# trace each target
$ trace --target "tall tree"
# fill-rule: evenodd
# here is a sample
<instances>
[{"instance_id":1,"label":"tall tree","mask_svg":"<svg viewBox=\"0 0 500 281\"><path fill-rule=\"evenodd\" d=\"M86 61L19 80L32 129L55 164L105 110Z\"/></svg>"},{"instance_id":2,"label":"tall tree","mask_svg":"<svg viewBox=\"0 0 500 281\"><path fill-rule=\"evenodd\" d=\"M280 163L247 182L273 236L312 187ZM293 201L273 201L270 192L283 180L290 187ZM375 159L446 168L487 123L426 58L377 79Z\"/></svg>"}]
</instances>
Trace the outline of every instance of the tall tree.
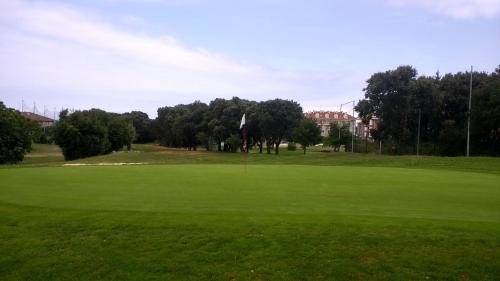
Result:
<instances>
[{"instance_id":1,"label":"tall tree","mask_svg":"<svg viewBox=\"0 0 500 281\"><path fill-rule=\"evenodd\" d=\"M24 155L31 150L31 146L34 139L37 138L40 131L40 126L36 123L27 119L14 109L8 108L0 101L0 164L9 163L16 163L21 161L24 159Z\"/></svg>"},{"instance_id":2,"label":"tall tree","mask_svg":"<svg viewBox=\"0 0 500 281\"><path fill-rule=\"evenodd\" d=\"M122 114L122 115L125 120L133 125L134 129L135 129L136 135L134 142L139 143L146 143L154 141L153 121L149 118L148 114L140 111L132 111Z\"/></svg>"},{"instance_id":3,"label":"tall tree","mask_svg":"<svg viewBox=\"0 0 500 281\"><path fill-rule=\"evenodd\" d=\"M77 111L73 113L69 114L67 110L61 111L59 121L55 124L54 135L55 142L61 147L64 156L66 160L71 160L103 154L109 153L113 151L121 150L124 146L130 147L135 132L133 126L121 119L120 115L114 113L110 113L97 109L90 109L92 110Z\"/></svg>"},{"instance_id":4,"label":"tall tree","mask_svg":"<svg viewBox=\"0 0 500 281\"><path fill-rule=\"evenodd\" d=\"M300 123L303 118L303 114L301 106L297 102L288 100L276 99L267 101L261 103L259 112L260 118L260 127L266 140L268 153L270 153L270 144L273 144L275 148L275 154L279 154L279 146L283 139L287 139L291 138L293 131Z\"/></svg>"},{"instance_id":5,"label":"tall tree","mask_svg":"<svg viewBox=\"0 0 500 281\"><path fill-rule=\"evenodd\" d=\"M232 135L239 135L239 128L241 117L252 104L250 101L234 97L230 100L220 99L216 99L209 103L208 118L208 130L209 134L218 144L218 151L223 150L227 151L231 148L227 145L221 147L222 142L223 142Z\"/></svg>"},{"instance_id":6,"label":"tall tree","mask_svg":"<svg viewBox=\"0 0 500 281\"><path fill-rule=\"evenodd\" d=\"M320 142L322 138L321 135L321 129L314 120L308 118L304 118L297 128L293 131L293 140L301 145L303 149L303 153L306 154L307 147L314 145Z\"/></svg>"}]
</instances>

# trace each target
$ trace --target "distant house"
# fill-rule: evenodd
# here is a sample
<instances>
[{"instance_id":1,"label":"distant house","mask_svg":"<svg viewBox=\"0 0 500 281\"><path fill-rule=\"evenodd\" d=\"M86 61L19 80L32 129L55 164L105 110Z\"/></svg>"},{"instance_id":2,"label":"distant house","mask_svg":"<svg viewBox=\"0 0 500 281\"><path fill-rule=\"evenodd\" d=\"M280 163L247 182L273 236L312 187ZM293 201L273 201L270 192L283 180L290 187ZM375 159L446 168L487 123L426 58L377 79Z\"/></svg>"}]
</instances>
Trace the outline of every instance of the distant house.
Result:
<instances>
[{"instance_id":1,"label":"distant house","mask_svg":"<svg viewBox=\"0 0 500 281\"><path fill-rule=\"evenodd\" d=\"M304 113L305 117L310 118L316 121L318 125L321 129L321 136L328 136L330 129L330 124L334 123L340 126L348 126L351 132L353 128L353 122L356 122L356 118L348 114L343 112L327 111L312 111Z\"/></svg>"},{"instance_id":2,"label":"distant house","mask_svg":"<svg viewBox=\"0 0 500 281\"><path fill-rule=\"evenodd\" d=\"M378 129L379 121L380 121L378 117L374 116L372 118L367 125L363 124L362 122L358 122L357 125L357 135L363 137L367 137L371 138L371 130L374 129Z\"/></svg>"},{"instance_id":3,"label":"distant house","mask_svg":"<svg viewBox=\"0 0 500 281\"><path fill-rule=\"evenodd\" d=\"M30 112L22 112L21 114L28 119L32 120L40 124L41 127L44 128L50 127L54 125L55 120L52 119L41 115Z\"/></svg>"}]
</instances>

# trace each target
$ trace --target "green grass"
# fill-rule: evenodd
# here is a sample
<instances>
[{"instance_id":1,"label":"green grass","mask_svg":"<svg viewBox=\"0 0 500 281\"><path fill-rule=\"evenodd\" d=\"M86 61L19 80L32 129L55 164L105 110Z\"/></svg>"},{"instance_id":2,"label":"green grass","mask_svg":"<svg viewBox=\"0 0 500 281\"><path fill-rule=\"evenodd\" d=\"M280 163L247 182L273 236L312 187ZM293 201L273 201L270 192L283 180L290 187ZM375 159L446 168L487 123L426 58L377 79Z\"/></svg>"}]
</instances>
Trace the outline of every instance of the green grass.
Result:
<instances>
[{"instance_id":1,"label":"green grass","mask_svg":"<svg viewBox=\"0 0 500 281\"><path fill-rule=\"evenodd\" d=\"M450 170L500 174L500 158L488 157L463 157L407 156L395 156L355 153L330 153L311 151L304 155L301 150L293 151L281 149L280 155L259 154L257 151L253 151L247 156L240 153L228 153L208 152L203 150L195 151L189 151L181 149L168 149L157 145L143 144L134 144L131 151L124 151L67 162L64 161L59 149L53 145L45 145L37 144L21 165L15 165L22 167L45 166L60 166L66 163L84 163L91 164L108 162L162 164L238 164L295 165L334 166L395 167L441 170Z\"/></svg>"},{"instance_id":2,"label":"green grass","mask_svg":"<svg viewBox=\"0 0 500 281\"><path fill-rule=\"evenodd\" d=\"M494 169L498 159L486 158L493 164L485 165L482 158L476 158L475 172L465 171L473 164L457 159L380 157L372 155L358 155L311 153L305 157L293 152L284 152L280 157L252 154L246 160L249 165L234 164L242 161L241 155L198 152L190 153L151 146L138 146L142 152L119 153L77 161L90 163L109 162L152 162L184 165L165 165L60 167L58 161L40 162L0 168L0 280L334 280L496 280L500 274L500 176ZM369 167L370 163L375 166L400 166L413 168ZM53 148L41 146L34 154ZM296 165L302 160L308 165ZM449 164L440 166L438 160Z\"/></svg>"}]
</instances>

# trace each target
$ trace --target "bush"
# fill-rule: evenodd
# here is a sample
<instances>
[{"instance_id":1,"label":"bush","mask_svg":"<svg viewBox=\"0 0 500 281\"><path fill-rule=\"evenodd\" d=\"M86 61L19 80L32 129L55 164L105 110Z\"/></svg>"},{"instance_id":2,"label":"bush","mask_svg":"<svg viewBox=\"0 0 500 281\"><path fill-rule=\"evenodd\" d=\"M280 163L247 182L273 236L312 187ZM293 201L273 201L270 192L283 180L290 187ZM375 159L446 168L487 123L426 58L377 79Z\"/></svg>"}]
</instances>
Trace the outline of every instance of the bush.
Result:
<instances>
[{"instance_id":1,"label":"bush","mask_svg":"<svg viewBox=\"0 0 500 281\"><path fill-rule=\"evenodd\" d=\"M40 127L37 123L27 119L16 110L8 108L0 101L0 164L7 163L16 163L21 161L24 159L24 155L31 150L31 145L34 138L40 138Z\"/></svg>"},{"instance_id":2,"label":"bush","mask_svg":"<svg viewBox=\"0 0 500 281\"><path fill-rule=\"evenodd\" d=\"M289 142L287 146L287 150L291 151L295 151L297 148L296 144L293 142Z\"/></svg>"},{"instance_id":3,"label":"bush","mask_svg":"<svg viewBox=\"0 0 500 281\"><path fill-rule=\"evenodd\" d=\"M228 150L231 152L237 152L238 148L241 148L242 144L242 141L239 135L231 134L229 138L226 139L225 143L228 147Z\"/></svg>"},{"instance_id":4,"label":"bush","mask_svg":"<svg viewBox=\"0 0 500 281\"><path fill-rule=\"evenodd\" d=\"M64 156L66 160L71 160L103 154L109 153L113 151L121 150L125 146L130 149L135 133L134 129L132 125L123 120L120 116L100 110L93 109L84 111L77 111L69 115L67 110L60 113L60 120L56 123L54 135L55 142L61 147Z\"/></svg>"}]
</instances>

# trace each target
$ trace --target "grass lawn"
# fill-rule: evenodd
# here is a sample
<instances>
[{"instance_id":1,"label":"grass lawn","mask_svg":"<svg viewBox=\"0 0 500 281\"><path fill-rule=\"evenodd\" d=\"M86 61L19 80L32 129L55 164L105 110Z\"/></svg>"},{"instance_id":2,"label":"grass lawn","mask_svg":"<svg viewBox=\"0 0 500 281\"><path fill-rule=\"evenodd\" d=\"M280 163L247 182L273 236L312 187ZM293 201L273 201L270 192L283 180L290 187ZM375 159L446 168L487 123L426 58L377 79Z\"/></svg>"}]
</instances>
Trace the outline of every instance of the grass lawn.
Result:
<instances>
[{"instance_id":1,"label":"grass lawn","mask_svg":"<svg viewBox=\"0 0 500 281\"><path fill-rule=\"evenodd\" d=\"M53 147L36 147L34 155L46 153L45 158L30 155L25 164L0 168L0 280L321 280L499 280L500 270L500 160L492 158L387 157L313 152L304 156L299 152L285 152L279 156L251 154L246 159L237 154L172 151L146 145L136 146L133 151L75 161L79 163L123 162L156 163L150 165L61 167L62 159ZM246 160L248 165L236 164Z\"/></svg>"}]
</instances>

